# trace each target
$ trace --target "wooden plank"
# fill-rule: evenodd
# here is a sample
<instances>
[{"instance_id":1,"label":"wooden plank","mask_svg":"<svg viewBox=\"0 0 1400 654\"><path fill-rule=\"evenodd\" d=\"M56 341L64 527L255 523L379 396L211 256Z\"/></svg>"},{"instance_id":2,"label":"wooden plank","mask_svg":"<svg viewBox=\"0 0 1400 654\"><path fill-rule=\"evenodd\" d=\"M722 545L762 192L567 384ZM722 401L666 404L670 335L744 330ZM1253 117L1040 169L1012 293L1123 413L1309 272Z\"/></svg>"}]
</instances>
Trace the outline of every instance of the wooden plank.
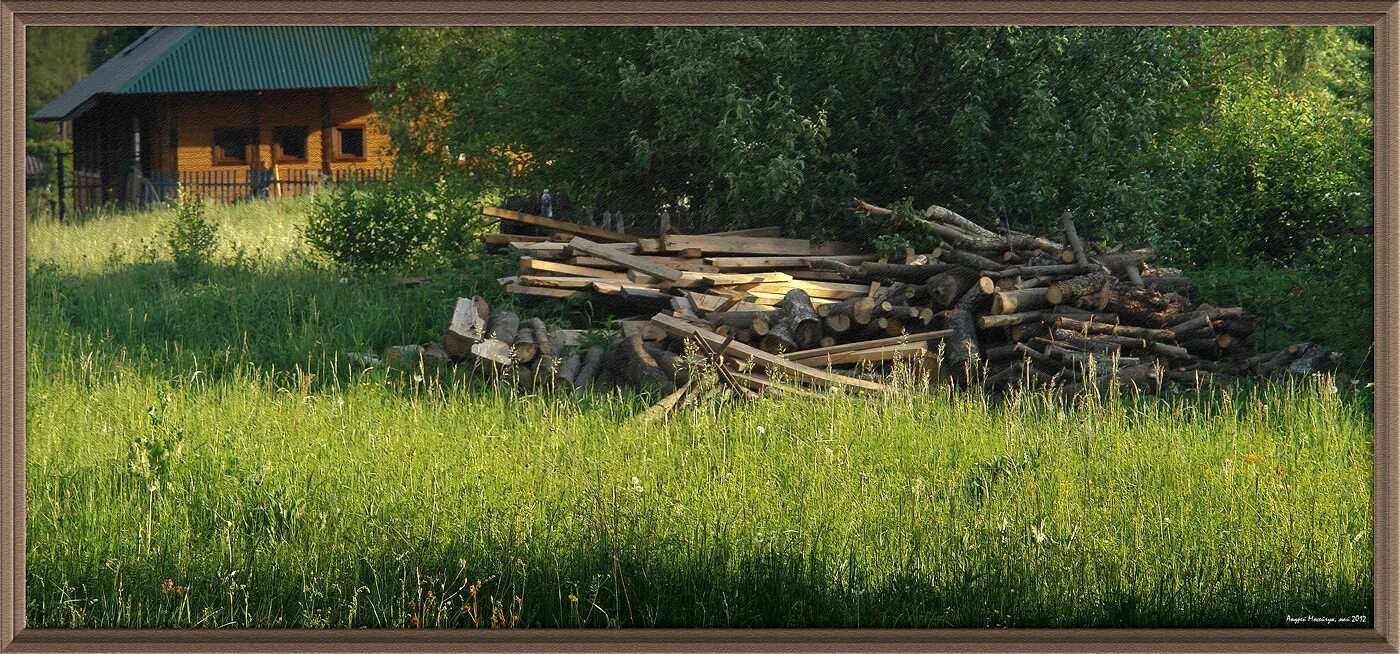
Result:
<instances>
[{"instance_id":1,"label":"wooden plank","mask_svg":"<svg viewBox=\"0 0 1400 654\"><path fill-rule=\"evenodd\" d=\"M663 340L666 336L666 332L660 327L649 320L624 320L617 321L625 338L630 338L635 335L645 341L658 341Z\"/></svg>"},{"instance_id":2,"label":"wooden plank","mask_svg":"<svg viewBox=\"0 0 1400 654\"><path fill-rule=\"evenodd\" d=\"M713 286L734 286L784 282L790 282L794 279L785 273L776 272L758 273L718 273L683 271L681 279L672 282L673 286L683 288L707 288Z\"/></svg>"},{"instance_id":3,"label":"wooden plank","mask_svg":"<svg viewBox=\"0 0 1400 654\"><path fill-rule=\"evenodd\" d=\"M708 253L762 254L796 256L806 256L812 253L811 242L804 239L794 239L759 237L705 236L668 235L662 238L662 244L667 251L675 251L696 248Z\"/></svg>"},{"instance_id":4,"label":"wooden plank","mask_svg":"<svg viewBox=\"0 0 1400 654\"><path fill-rule=\"evenodd\" d=\"M807 268L812 260L817 259L840 262L851 265L877 260L879 255L869 254L863 255L827 256L818 257L798 256L742 257L710 257L705 259L706 263L721 271L752 269Z\"/></svg>"},{"instance_id":5,"label":"wooden plank","mask_svg":"<svg viewBox=\"0 0 1400 654\"><path fill-rule=\"evenodd\" d=\"M635 255L642 259L684 271L705 272L717 272L714 267L706 264L701 260L659 256ZM600 258L588 256L576 256L563 260L568 264L613 270L626 270L626 267Z\"/></svg>"},{"instance_id":6,"label":"wooden plank","mask_svg":"<svg viewBox=\"0 0 1400 654\"><path fill-rule=\"evenodd\" d=\"M558 259L571 257L569 243L561 242L540 242L538 243L509 243L510 251L539 258ZM595 245L617 252L630 253L636 251L636 244L630 243L608 243Z\"/></svg>"},{"instance_id":7,"label":"wooden plank","mask_svg":"<svg viewBox=\"0 0 1400 654\"><path fill-rule=\"evenodd\" d=\"M842 282L848 278L838 272L791 269L789 272L795 279L799 279L817 281L825 281Z\"/></svg>"},{"instance_id":8,"label":"wooden plank","mask_svg":"<svg viewBox=\"0 0 1400 654\"><path fill-rule=\"evenodd\" d=\"M527 275L521 275L518 280L518 284L534 287L574 289L590 289L593 283L601 280L595 277L574 277Z\"/></svg>"},{"instance_id":9,"label":"wooden plank","mask_svg":"<svg viewBox=\"0 0 1400 654\"><path fill-rule=\"evenodd\" d=\"M494 207L488 207L481 210L484 215L574 234L602 240L637 243L639 237L625 233L602 229L581 224Z\"/></svg>"},{"instance_id":10,"label":"wooden plank","mask_svg":"<svg viewBox=\"0 0 1400 654\"><path fill-rule=\"evenodd\" d=\"M719 232L715 232L704 234L704 236L733 236L756 237L782 237L782 231L780 227L774 227L770 226Z\"/></svg>"},{"instance_id":11,"label":"wooden plank","mask_svg":"<svg viewBox=\"0 0 1400 654\"><path fill-rule=\"evenodd\" d=\"M776 304L784 298L788 289L780 293L746 290L744 292L750 301L761 304ZM839 302L839 300L809 296L810 301L814 305L830 304Z\"/></svg>"},{"instance_id":12,"label":"wooden plank","mask_svg":"<svg viewBox=\"0 0 1400 654\"><path fill-rule=\"evenodd\" d=\"M578 295L582 292L575 290L551 288L528 286L517 284L510 284L505 287L506 291L517 294L542 297L559 298L570 298Z\"/></svg>"},{"instance_id":13,"label":"wooden plank","mask_svg":"<svg viewBox=\"0 0 1400 654\"><path fill-rule=\"evenodd\" d=\"M802 358L790 359L796 363L817 367L825 367L863 363L870 363L903 358L921 358L931 353L924 342L885 346L860 350Z\"/></svg>"},{"instance_id":14,"label":"wooden plank","mask_svg":"<svg viewBox=\"0 0 1400 654\"><path fill-rule=\"evenodd\" d=\"M821 387L836 385L847 386L857 390L879 391L887 389L884 385L869 381L825 372L784 359L736 341L731 341L720 355L741 362L752 361L759 367L769 371L778 370L799 380ZM651 319L673 336L684 337L694 335L717 348L725 344L727 339L708 329L700 327L659 312Z\"/></svg>"},{"instance_id":15,"label":"wooden plank","mask_svg":"<svg viewBox=\"0 0 1400 654\"><path fill-rule=\"evenodd\" d=\"M520 259L520 272L525 273L535 273L554 274L575 277L590 277L610 279L627 279L626 275L620 272L570 264L547 260L540 260L524 257Z\"/></svg>"},{"instance_id":16,"label":"wooden plank","mask_svg":"<svg viewBox=\"0 0 1400 654\"><path fill-rule=\"evenodd\" d=\"M863 284L854 284L801 280L795 280L785 283L763 283L744 289L749 292L761 292L781 294L786 294L790 289L799 288L808 293L812 298L837 299L843 299L862 296L868 292L868 286Z\"/></svg>"},{"instance_id":17,"label":"wooden plank","mask_svg":"<svg viewBox=\"0 0 1400 654\"><path fill-rule=\"evenodd\" d=\"M635 271L654 277L671 281L681 280L682 272L674 268L646 260L642 258L621 252L614 248L609 248L580 237L576 237L569 242L569 247L576 251L614 262Z\"/></svg>"},{"instance_id":18,"label":"wooden plank","mask_svg":"<svg viewBox=\"0 0 1400 654\"><path fill-rule=\"evenodd\" d=\"M783 357L791 359L802 359L862 350L878 347L908 343L920 343L928 345L932 341L947 338L952 335L952 330L946 329L935 331L904 335L866 341L860 341L787 353Z\"/></svg>"},{"instance_id":19,"label":"wooden plank","mask_svg":"<svg viewBox=\"0 0 1400 654\"><path fill-rule=\"evenodd\" d=\"M479 235L480 241L486 244L497 245L504 245L512 243L535 243L546 242L550 240L548 237L495 233L484 233Z\"/></svg>"}]
</instances>

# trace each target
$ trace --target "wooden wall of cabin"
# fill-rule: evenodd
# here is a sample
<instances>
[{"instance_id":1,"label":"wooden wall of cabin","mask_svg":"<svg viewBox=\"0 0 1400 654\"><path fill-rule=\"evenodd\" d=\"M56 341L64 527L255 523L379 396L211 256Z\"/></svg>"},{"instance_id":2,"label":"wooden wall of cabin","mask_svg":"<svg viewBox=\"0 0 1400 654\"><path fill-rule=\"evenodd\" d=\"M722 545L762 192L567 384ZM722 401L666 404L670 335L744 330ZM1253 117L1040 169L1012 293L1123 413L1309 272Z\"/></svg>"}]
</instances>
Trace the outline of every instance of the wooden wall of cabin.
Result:
<instances>
[{"instance_id":1,"label":"wooden wall of cabin","mask_svg":"<svg viewBox=\"0 0 1400 654\"><path fill-rule=\"evenodd\" d=\"M273 165L273 133L279 127L304 127L307 131L305 162L277 162L278 170L299 171L318 171L328 166L331 170L348 169L377 169L390 167L389 138L374 118L365 89L340 89L276 90L259 92L256 99L258 128L256 154L247 164L218 164L214 156L214 131L221 128L252 129L254 95L249 92L229 92L171 95L168 102L179 144L174 156L179 171L219 171L254 167L266 169ZM363 161L324 160L328 140L323 144L322 100L324 96L329 127L364 126L366 156Z\"/></svg>"}]
</instances>

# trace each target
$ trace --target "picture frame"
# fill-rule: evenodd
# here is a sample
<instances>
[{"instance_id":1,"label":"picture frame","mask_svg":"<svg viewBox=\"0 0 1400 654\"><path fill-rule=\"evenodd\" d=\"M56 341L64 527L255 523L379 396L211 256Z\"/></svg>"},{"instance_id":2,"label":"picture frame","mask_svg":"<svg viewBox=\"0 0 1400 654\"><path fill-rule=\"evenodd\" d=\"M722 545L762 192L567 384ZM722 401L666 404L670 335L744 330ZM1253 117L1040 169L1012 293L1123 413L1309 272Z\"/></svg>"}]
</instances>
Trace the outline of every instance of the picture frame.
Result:
<instances>
[{"instance_id":1,"label":"picture frame","mask_svg":"<svg viewBox=\"0 0 1400 654\"><path fill-rule=\"evenodd\" d=\"M0 652L150 651L245 652L391 651L404 652L459 650L581 652L702 651L900 652L911 651L1139 651L1394 652L1400 647L1397 494L1397 439L1400 435L1400 252L1400 16L1398 0L1218 2L1153 0L1107 3L1067 0L968 2L695 2L613 1L425 2L271 2L239 0L218 3L54 0L0 0L0 48L10 63L0 75L0 94L12 108L0 118L0 155L9 183L0 185L0 199L9 223L0 233L0 341L8 351L0 368L0 480L0 578ZM1375 271L1374 607L1371 630L1339 630L1310 627L1271 629L792 630L609 630L605 631L305 630L48 630L25 628L25 260L23 174L25 28L29 25L92 24L459 24L463 25L562 24L967 25L1006 24L1065 25L1228 25L1333 24L1372 25L1375 29Z\"/></svg>"}]
</instances>

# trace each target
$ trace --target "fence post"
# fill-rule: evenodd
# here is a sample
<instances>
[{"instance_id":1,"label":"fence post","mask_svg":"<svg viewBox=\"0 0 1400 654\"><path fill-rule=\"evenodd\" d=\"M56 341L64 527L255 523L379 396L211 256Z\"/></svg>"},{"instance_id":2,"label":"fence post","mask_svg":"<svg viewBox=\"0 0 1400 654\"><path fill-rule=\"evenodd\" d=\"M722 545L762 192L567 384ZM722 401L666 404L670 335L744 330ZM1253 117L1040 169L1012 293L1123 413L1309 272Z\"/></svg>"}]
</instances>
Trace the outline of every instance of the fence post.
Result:
<instances>
[{"instance_id":1,"label":"fence post","mask_svg":"<svg viewBox=\"0 0 1400 654\"><path fill-rule=\"evenodd\" d=\"M64 168L63 161L66 154L60 151L55 151L56 167L57 190L58 212L58 218L60 222L64 221L66 214Z\"/></svg>"}]
</instances>

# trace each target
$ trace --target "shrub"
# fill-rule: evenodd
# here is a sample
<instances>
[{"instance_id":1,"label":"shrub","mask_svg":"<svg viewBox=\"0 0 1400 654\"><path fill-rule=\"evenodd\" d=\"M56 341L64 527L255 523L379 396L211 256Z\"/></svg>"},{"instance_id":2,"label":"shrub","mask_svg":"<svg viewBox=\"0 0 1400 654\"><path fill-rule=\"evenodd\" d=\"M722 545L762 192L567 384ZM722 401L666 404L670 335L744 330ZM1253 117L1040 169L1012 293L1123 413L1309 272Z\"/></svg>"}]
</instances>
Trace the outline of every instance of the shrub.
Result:
<instances>
[{"instance_id":1,"label":"shrub","mask_svg":"<svg viewBox=\"0 0 1400 654\"><path fill-rule=\"evenodd\" d=\"M392 182L378 182L359 187L339 186L317 197L303 234L307 244L339 266L361 271L402 269L441 264L475 246L474 234L484 222L473 194L458 192L441 180L430 186L411 180L396 180Z\"/></svg>"},{"instance_id":2,"label":"shrub","mask_svg":"<svg viewBox=\"0 0 1400 654\"><path fill-rule=\"evenodd\" d=\"M191 274L204 268L212 259L213 254L217 247L218 227L206 217L204 204L195 198L182 195L166 240L177 268L182 274Z\"/></svg>"}]
</instances>

